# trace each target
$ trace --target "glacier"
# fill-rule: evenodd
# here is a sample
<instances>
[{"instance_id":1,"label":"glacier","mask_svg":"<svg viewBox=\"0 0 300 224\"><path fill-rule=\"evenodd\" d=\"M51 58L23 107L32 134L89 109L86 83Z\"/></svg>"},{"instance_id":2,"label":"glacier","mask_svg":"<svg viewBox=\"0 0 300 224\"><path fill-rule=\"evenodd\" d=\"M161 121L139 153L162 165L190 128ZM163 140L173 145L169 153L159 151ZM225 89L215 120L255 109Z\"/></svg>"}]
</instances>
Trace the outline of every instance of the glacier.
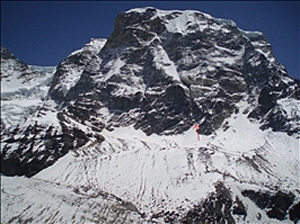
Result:
<instances>
[{"instance_id":1,"label":"glacier","mask_svg":"<svg viewBox=\"0 0 300 224\"><path fill-rule=\"evenodd\" d=\"M289 77L285 69L275 58L270 45L262 33L240 30L232 20L214 18L207 14L190 10L183 11L173 10L165 11L148 7L121 12L116 18L114 31L108 39L94 38L80 49L73 52L56 67L45 67L28 65L15 57L6 48L1 48L1 223L295 223L299 222L300 187L299 126L300 108L299 81ZM200 142L192 126L195 122L200 124Z\"/></svg>"}]
</instances>

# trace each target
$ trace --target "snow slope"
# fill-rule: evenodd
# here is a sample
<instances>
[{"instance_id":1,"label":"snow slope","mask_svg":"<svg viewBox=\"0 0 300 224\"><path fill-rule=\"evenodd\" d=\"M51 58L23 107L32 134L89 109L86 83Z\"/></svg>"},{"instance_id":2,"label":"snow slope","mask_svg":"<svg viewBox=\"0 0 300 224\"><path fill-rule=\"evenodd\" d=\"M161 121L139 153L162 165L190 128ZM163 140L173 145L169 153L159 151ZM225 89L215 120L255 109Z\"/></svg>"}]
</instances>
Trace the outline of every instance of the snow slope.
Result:
<instances>
[{"instance_id":1,"label":"snow slope","mask_svg":"<svg viewBox=\"0 0 300 224\"><path fill-rule=\"evenodd\" d=\"M295 204L300 204L299 120L299 84L288 77L284 69L273 57L271 48L261 33L239 30L233 21L213 18L206 14L194 11L164 11L148 8L126 11L116 18L116 25L125 29L116 29L109 39L93 39L81 49L72 53L54 69L26 65L9 55L0 62L5 69L1 71L1 108L4 112L1 116L2 134L1 157L7 175L26 175L32 178L1 176L1 223L45 222L50 223L181 223L188 219L207 218L206 222L216 222L220 215L224 223L233 220L237 223L292 223L289 212ZM284 210L271 198L279 192L283 192L290 202ZM194 130L190 127L195 120L201 123L201 140L198 141ZM284 217L275 219L270 214L273 210ZM234 212L234 206L240 206L240 211Z\"/></svg>"},{"instance_id":2,"label":"snow slope","mask_svg":"<svg viewBox=\"0 0 300 224\"><path fill-rule=\"evenodd\" d=\"M1 223L142 223L141 215L136 212L135 208L128 203L105 193L100 193L97 195L89 195L71 187L67 187L56 183L21 177L9 177L1 176L1 205L7 205L1 207Z\"/></svg>"},{"instance_id":3,"label":"snow slope","mask_svg":"<svg viewBox=\"0 0 300 224\"><path fill-rule=\"evenodd\" d=\"M111 132L105 130L103 134L107 140L100 145L96 145L73 152L62 158L54 165L42 171L33 178L37 180L45 180L85 191L89 195L96 195L103 191L107 192L133 204L140 213L145 213L149 221L154 221L153 216L162 212L176 212L183 216L190 209L202 201L210 192L214 191L214 184L223 180L232 190L232 194L243 198L243 202L255 213L261 213L240 193L244 189L274 189L278 188L296 193L299 200L299 162L299 140L281 133L274 133L268 130L261 131L258 124L251 124L244 113L240 112L227 119L229 128L225 131L221 130L210 136L201 136L201 141L197 142L195 132L191 129L182 135L168 136L161 136L155 135L147 136L142 132L131 127L118 128ZM246 221L253 221L252 216L247 216ZM261 221L271 221L265 215ZM244 102L240 104L241 110L247 104Z\"/></svg>"},{"instance_id":4,"label":"snow slope","mask_svg":"<svg viewBox=\"0 0 300 224\"><path fill-rule=\"evenodd\" d=\"M15 72L9 72L9 67L14 67L16 62L12 61L9 63L1 63L1 71L12 75L8 77L2 78L1 83L1 118L6 127L7 128L16 126L22 122L30 115L34 115L43 105L47 97L48 91L55 71L55 67L29 66L27 71L28 75L22 75L24 71L19 73L14 71ZM3 69L2 64L4 67Z\"/></svg>"}]
</instances>

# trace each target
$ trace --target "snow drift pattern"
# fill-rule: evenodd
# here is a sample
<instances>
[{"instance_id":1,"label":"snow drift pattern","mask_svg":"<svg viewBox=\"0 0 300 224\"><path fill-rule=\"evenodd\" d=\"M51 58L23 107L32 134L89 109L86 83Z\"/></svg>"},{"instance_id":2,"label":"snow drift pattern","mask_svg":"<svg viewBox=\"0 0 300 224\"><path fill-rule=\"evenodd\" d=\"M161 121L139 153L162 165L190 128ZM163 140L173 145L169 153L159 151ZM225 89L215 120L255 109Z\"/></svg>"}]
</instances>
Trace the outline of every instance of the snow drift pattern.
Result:
<instances>
[{"instance_id":1,"label":"snow drift pattern","mask_svg":"<svg viewBox=\"0 0 300 224\"><path fill-rule=\"evenodd\" d=\"M16 58L5 48L1 49L1 161L2 184L1 211L2 222L22 222L131 223L189 223L200 222L233 223L282 221L293 222L299 220L299 150L299 127L300 107L299 80L292 80L272 54L271 47L262 33L240 30L233 21L214 18L204 13L193 11L163 11L152 8L142 8L120 13L116 18L114 31L108 39L93 39L81 49L72 53L56 67L45 67L29 66ZM196 122L201 123L199 142L191 126ZM3 175L28 177L7 177Z\"/></svg>"}]
</instances>

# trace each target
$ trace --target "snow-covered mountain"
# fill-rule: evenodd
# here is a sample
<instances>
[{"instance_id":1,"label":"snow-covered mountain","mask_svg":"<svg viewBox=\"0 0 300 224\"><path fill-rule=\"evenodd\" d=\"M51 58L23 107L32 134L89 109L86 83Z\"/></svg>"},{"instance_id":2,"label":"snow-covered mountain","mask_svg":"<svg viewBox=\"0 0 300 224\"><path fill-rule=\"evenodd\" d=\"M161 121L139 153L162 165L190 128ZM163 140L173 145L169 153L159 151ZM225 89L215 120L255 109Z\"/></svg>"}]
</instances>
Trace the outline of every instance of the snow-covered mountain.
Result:
<instances>
[{"instance_id":1,"label":"snow-covered mountain","mask_svg":"<svg viewBox=\"0 0 300 224\"><path fill-rule=\"evenodd\" d=\"M218 19L197 11L164 11L152 8L142 8L120 13L116 18L114 31L108 39L93 39L82 48L72 53L56 67L44 67L30 66L16 58L5 48L1 49L1 223L12 223L184 223L297 223L300 219L300 161L299 154L300 120L300 102L299 80L290 78L285 69L275 58L270 45L262 33L240 30L232 20ZM192 127L195 122L201 125L199 142Z\"/></svg>"}]
</instances>

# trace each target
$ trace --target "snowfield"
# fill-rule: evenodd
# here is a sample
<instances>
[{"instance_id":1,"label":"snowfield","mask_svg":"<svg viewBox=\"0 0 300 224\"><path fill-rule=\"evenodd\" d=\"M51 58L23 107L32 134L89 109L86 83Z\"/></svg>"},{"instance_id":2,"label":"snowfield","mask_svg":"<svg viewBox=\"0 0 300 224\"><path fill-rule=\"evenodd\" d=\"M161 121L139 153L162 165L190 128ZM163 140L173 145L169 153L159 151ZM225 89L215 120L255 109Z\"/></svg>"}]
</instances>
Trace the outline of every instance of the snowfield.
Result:
<instances>
[{"instance_id":1,"label":"snowfield","mask_svg":"<svg viewBox=\"0 0 300 224\"><path fill-rule=\"evenodd\" d=\"M273 56L271 46L260 32L243 31L231 20L213 18L207 14L194 11L164 11L151 8L142 8L121 13L116 19L116 29L108 39L97 38L72 53L56 67L29 66L16 58L6 49L1 49L1 170L1 223L211 223L292 223L300 217L291 217L291 211L300 207L300 191L299 82L288 77L285 69ZM202 128L199 142L192 125L197 120Z\"/></svg>"},{"instance_id":2,"label":"snowfield","mask_svg":"<svg viewBox=\"0 0 300 224\"><path fill-rule=\"evenodd\" d=\"M240 112L235 114L226 121L228 128L225 131L220 129L219 132L209 136L202 136L198 142L194 130L192 128L182 135L160 136L154 134L147 137L142 131L136 130L130 126L117 128L112 131L103 131L106 140L100 145L92 145L70 152L52 166L40 172L31 179L19 177L2 177L2 196L1 203L8 205L13 203L13 206L8 206L1 210L1 216L13 218L12 213L16 217L30 219L30 217L39 217L38 213L57 211L56 217L49 217L49 222L72 222L71 213L76 217L76 220L96 222L92 214L99 203L100 208L113 206L120 201L132 203L133 212L128 210L123 211L124 208L118 208L117 214L111 211L111 213L101 214L97 216L105 217L106 220L113 219L114 216L123 217L124 213L130 213L130 220L138 221L154 221L153 215L168 211L183 215L195 205L199 204L209 193L214 191L214 186L218 181L223 181L230 188L233 199L236 195L241 199L250 212L245 221L252 221L257 213L264 213L255 206L252 201L240 194L243 189L267 189L274 190L279 187L288 191L294 192L299 201L300 189L299 177L299 140L282 133L273 133L271 130L261 131L258 124L250 123L245 114L242 113L247 104L245 102L240 103ZM113 198L111 201L98 195L105 193ZM266 215L263 215L261 222L271 222ZM82 203L73 206L79 199ZM82 212L84 218L77 219ZM164 223L157 218L156 221ZM119 214L121 209L124 213Z\"/></svg>"}]
</instances>

